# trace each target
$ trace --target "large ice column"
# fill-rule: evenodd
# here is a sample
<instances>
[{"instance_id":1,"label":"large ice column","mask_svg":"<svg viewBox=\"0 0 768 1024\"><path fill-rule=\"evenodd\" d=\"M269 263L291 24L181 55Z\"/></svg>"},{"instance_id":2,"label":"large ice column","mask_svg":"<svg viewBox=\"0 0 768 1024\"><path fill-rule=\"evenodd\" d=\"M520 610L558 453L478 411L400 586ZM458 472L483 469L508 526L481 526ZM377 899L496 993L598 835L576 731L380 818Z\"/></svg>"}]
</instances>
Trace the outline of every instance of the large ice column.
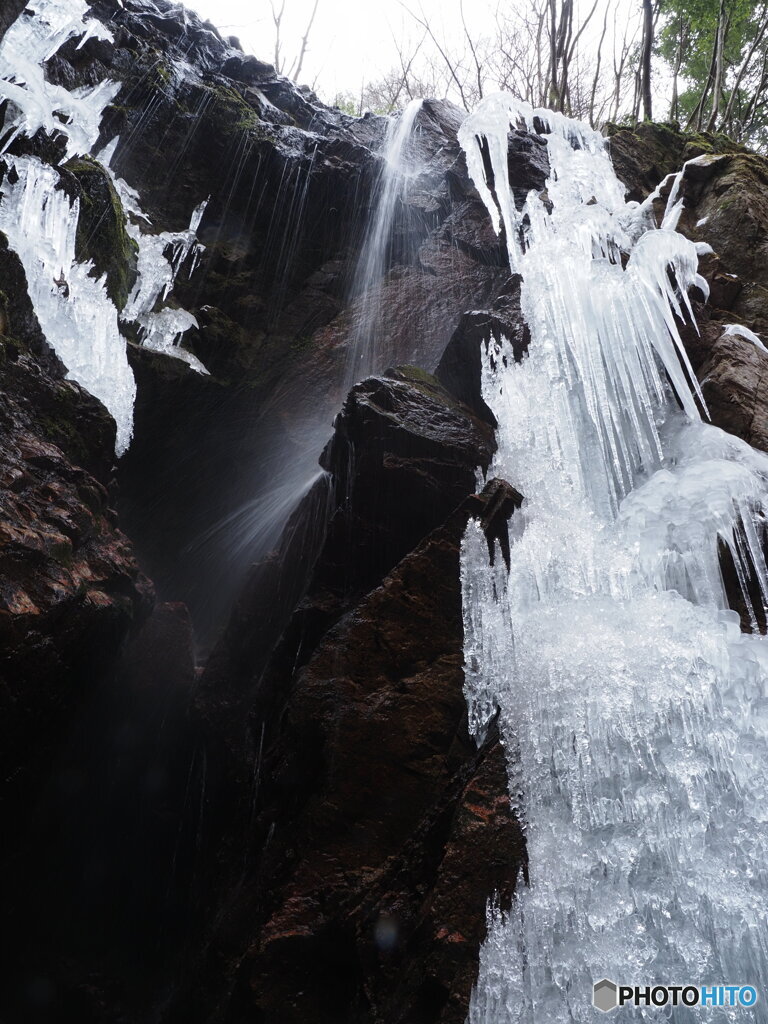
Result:
<instances>
[{"instance_id":1,"label":"large ice column","mask_svg":"<svg viewBox=\"0 0 768 1024\"><path fill-rule=\"evenodd\" d=\"M519 364L503 339L483 357L483 395L498 420L498 451L489 472L512 480L527 497L512 544L509 574L500 558L491 567L479 525L470 522L462 549L466 692L472 724L479 736L498 707L503 738L518 753L509 779L528 838L531 887L520 890L508 917L494 911L470 1014L471 1024L554 1024L593 1021L592 984L607 976L620 983L768 984L768 871L763 852L768 846L768 640L740 632L738 616L728 609L719 563L721 543L730 546L748 605L747 573L752 573L768 606L768 574L763 553L768 484L768 457L702 421L703 402L680 341L675 318L691 316L686 292L698 279L696 247L674 231L676 200L659 231L637 204L625 204L602 139L583 126L502 96L484 101L460 131L471 171L497 228L505 225L511 264L522 273L522 306L532 334L528 354ZM547 187L551 216L535 194L516 212L507 183L506 148L509 125L534 125L547 133L552 175ZM708 1010L708 1021L759 1021L757 1009ZM631 1020L659 1019L656 1008L623 1009ZM488 188L480 143L492 164L495 189Z\"/></svg>"},{"instance_id":2,"label":"large ice column","mask_svg":"<svg viewBox=\"0 0 768 1024\"><path fill-rule=\"evenodd\" d=\"M117 455L123 454L131 440L136 386L127 358L125 342L120 334L116 308L106 293L105 280L92 277L92 263L80 264L75 261L75 243L79 204L58 188L59 180L57 170L33 157L4 157L9 170L0 188L0 228L7 236L11 247L22 260L34 309L46 338L67 367L69 376L102 401L117 423Z\"/></svg>"}]
</instances>

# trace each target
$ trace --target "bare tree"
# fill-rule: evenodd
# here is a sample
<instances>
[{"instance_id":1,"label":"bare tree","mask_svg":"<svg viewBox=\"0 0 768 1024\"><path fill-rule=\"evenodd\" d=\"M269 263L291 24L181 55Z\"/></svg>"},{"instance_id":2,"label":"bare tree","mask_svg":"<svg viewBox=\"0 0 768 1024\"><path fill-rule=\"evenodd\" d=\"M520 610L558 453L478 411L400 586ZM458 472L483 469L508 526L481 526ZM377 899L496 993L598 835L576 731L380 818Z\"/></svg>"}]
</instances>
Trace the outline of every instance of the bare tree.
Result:
<instances>
[{"instance_id":1,"label":"bare tree","mask_svg":"<svg viewBox=\"0 0 768 1024\"><path fill-rule=\"evenodd\" d=\"M308 46L310 33L314 24L320 0L315 0L313 7L300 43L298 53L287 69L283 54L283 42L282 38L283 20L285 14L286 0L281 0L279 8L275 0L270 0L270 5L275 32L274 55L274 64L276 71L298 82L302 70L304 59Z\"/></svg>"},{"instance_id":2,"label":"bare tree","mask_svg":"<svg viewBox=\"0 0 768 1024\"><path fill-rule=\"evenodd\" d=\"M469 9L463 0L458 0L454 31L440 35L416 0L399 0L419 35L409 41L395 40L399 63L378 81L364 85L359 107L388 112L417 95L449 96L469 110L488 92L500 88L513 93L536 107L552 107L597 126L610 117L615 119L625 103L626 85L636 70L641 8L633 19L621 19L619 0L584 0L581 10L577 0L518 0L513 4L499 0L493 25L486 37L473 32ZM598 11L601 25L598 33L589 30ZM606 47L613 47L613 61L605 60ZM659 3L650 0L656 12Z\"/></svg>"},{"instance_id":3,"label":"bare tree","mask_svg":"<svg viewBox=\"0 0 768 1024\"><path fill-rule=\"evenodd\" d=\"M652 120L651 66L654 35L654 16L652 0L643 0L643 29L640 66L641 88L643 107L643 116L645 120Z\"/></svg>"},{"instance_id":4,"label":"bare tree","mask_svg":"<svg viewBox=\"0 0 768 1024\"><path fill-rule=\"evenodd\" d=\"M319 3L319 0L315 0L307 26L302 38L298 55L287 75L297 82L301 72L311 30L314 23Z\"/></svg>"}]
</instances>

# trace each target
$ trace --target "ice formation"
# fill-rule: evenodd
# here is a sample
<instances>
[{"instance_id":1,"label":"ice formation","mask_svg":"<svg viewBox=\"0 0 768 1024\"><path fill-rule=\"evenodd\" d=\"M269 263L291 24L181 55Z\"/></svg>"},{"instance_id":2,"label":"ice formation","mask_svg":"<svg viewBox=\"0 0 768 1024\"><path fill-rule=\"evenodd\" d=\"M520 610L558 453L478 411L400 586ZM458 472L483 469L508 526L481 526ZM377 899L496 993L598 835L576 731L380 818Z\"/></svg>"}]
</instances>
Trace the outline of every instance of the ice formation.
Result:
<instances>
[{"instance_id":1,"label":"ice formation","mask_svg":"<svg viewBox=\"0 0 768 1024\"><path fill-rule=\"evenodd\" d=\"M66 366L70 376L103 402L117 423L116 454L126 451L132 437L135 384L115 306L107 294L104 279L94 279L92 263L77 263L74 252L80 205L60 190L58 170L35 158L4 155L3 160L8 172L0 188L0 225L24 267L34 308L47 339ZM90 154L99 136L103 112L119 91L121 83L108 80L72 91L47 81L44 64L68 40L79 37L78 47L93 37L111 42L111 33L96 18L85 19L90 10L85 0L34 0L11 26L0 44L0 99L9 101L0 142L0 153L5 153L18 136L32 136L40 129L66 138L65 158ZM145 346L181 359L202 374L208 371L194 356L177 346L182 333L198 323L189 312L164 305L182 267L191 257L191 273L202 247L196 237L206 203L195 209L188 230L153 234L137 193L108 169L118 141L114 139L98 156L113 179L127 216L127 230L138 246L138 280L120 319L136 325Z\"/></svg>"},{"instance_id":2,"label":"ice formation","mask_svg":"<svg viewBox=\"0 0 768 1024\"><path fill-rule=\"evenodd\" d=\"M138 246L138 274L136 283L121 316L122 320L137 325L143 346L187 362L197 372L208 374L207 369L193 354L181 348L178 344L183 334L192 327L199 327L196 318L186 310L166 306L157 311L157 304L166 300L187 260L192 259L188 274L192 274L203 247L197 239L197 232L207 205L207 200L200 204L193 212L189 228L180 232L163 232L155 234L141 228L141 222L149 223L139 204L137 195L123 180L111 175L127 215L127 230Z\"/></svg>"},{"instance_id":3,"label":"ice formation","mask_svg":"<svg viewBox=\"0 0 768 1024\"><path fill-rule=\"evenodd\" d=\"M724 334L738 336L750 341L757 347L764 351L768 351L759 336L749 329L742 325L738 324L729 324L724 326Z\"/></svg>"},{"instance_id":4,"label":"ice formation","mask_svg":"<svg viewBox=\"0 0 768 1024\"><path fill-rule=\"evenodd\" d=\"M72 90L47 82L43 65L71 38L80 37L79 47L92 37L112 41L112 34L95 18L84 21L90 9L85 0L34 0L10 27L0 45L0 96L11 101L12 111L4 124L3 152L18 134L32 136L41 128L50 134L59 133L67 138L67 157L86 154L91 151L98 137L103 112L119 91L121 83L105 80L93 86Z\"/></svg>"},{"instance_id":5,"label":"ice formation","mask_svg":"<svg viewBox=\"0 0 768 1024\"><path fill-rule=\"evenodd\" d=\"M131 438L136 384L127 359L125 343L120 334L116 307L107 295L104 278L92 277L92 263L79 264L75 259L75 243L80 204L58 188L58 170L33 157L6 157L2 158L9 170L1 187L0 226L23 265L33 306L46 338L68 369L68 375L101 400L115 420L117 427L116 450L118 456L126 450Z\"/></svg>"},{"instance_id":6,"label":"ice formation","mask_svg":"<svg viewBox=\"0 0 768 1024\"><path fill-rule=\"evenodd\" d=\"M644 205L626 204L601 135L560 115L530 108L506 94L486 98L459 131L468 166L497 230L504 226L511 266L522 274L522 309L532 332L528 356L517 364L506 340L490 348L483 365L483 395L498 419L498 451L488 474L511 480L527 498L516 517L509 572L500 556L491 567L479 524L470 521L462 548L466 694L473 728L480 738L497 708L510 763L510 793L527 831L531 886L520 888L509 915L493 909L470 1013L471 1024L554 1024L593 1021L592 984L606 977L620 984L753 984L764 992L768 977L768 713L768 644L759 634L741 634L738 614L728 609L719 559L723 546L730 550L753 626L766 614L768 575L763 553L768 457L702 420L703 402L678 334L674 316L690 317L687 289L699 285L696 246L675 231L681 204L673 189L662 228L656 229ZM506 154L509 127L534 124L547 135L551 172L547 187L551 216L534 193L518 211L508 185ZM759 1021L760 1003L753 1009L708 1008L707 1021ZM665 1011L639 1007L620 1011L630 1020L658 1019ZM486 139L496 186L488 188L478 142ZM689 1020L690 1010L669 1008L664 1019Z\"/></svg>"}]
</instances>

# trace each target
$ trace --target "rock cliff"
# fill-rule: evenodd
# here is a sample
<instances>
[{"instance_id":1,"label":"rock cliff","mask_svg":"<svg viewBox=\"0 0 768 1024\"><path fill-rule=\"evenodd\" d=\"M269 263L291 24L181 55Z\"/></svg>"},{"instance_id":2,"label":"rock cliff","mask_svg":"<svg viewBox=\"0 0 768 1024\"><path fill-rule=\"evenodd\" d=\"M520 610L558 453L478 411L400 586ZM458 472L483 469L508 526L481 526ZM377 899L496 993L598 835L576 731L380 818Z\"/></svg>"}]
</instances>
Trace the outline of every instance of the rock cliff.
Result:
<instances>
[{"instance_id":1,"label":"rock cliff","mask_svg":"<svg viewBox=\"0 0 768 1024\"><path fill-rule=\"evenodd\" d=\"M22 265L0 237L0 591L3 831L12 837L3 865L2 895L17 950L6 964L9 1020L218 1022L463 1022L490 898L508 901L527 873L524 834L510 807L505 751L494 728L479 748L468 735L463 688L459 544L469 517L480 519L492 550L508 551L508 524L523 500L510 479L476 486L494 451L494 421L480 390L480 350L503 333L522 360L529 344L519 290L454 141L461 114L448 103L426 100L416 119L413 181L398 201L377 295L377 357L359 382L349 360L369 310L354 284L383 166L387 120L332 111L184 9L163 0L91 0L115 40L68 41L46 64L49 80L74 88L112 78L122 86L105 113L98 147L120 135L112 170L136 190L156 230L182 231L199 203L208 200L199 233L206 250L173 295L197 320L181 344L211 371L205 375L128 337L129 358L138 389L133 443L119 463L114 460L115 425L103 406L67 377L36 321ZM694 296L697 323L683 332L713 422L768 451L768 354L729 323L759 334L767 328L768 163L719 137L685 135L671 125L611 130L613 159L633 198L642 200L659 187L658 214L683 163L681 231L713 248L700 261L711 294ZM79 259L91 259L117 306L124 305L137 277L137 257L113 178L97 157L62 162L59 186L80 203ZM546 146L539 136L512 132L508 165L516 201L547 182ZM8 153L61 161L61 141L40 135L14 141ZM0 14L0 37L24 5L11 3ZM276 492L286 465L301 472Z\"/></svg>"}]
</instances>

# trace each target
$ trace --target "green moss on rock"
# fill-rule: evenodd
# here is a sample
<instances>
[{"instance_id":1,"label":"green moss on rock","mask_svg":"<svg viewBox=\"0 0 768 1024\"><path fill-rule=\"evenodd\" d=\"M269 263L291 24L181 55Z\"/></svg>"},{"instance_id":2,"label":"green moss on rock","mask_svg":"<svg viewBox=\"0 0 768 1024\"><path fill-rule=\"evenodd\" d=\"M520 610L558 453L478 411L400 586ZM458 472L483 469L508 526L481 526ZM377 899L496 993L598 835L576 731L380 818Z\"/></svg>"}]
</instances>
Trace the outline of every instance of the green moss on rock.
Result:
<instances>
[{"instance_id":1,"label":"green moss on rock","mask_svg":"<svg viewBox=\"0 0 768 1024\"><path fill-rule=\"evenodd\" d=\"M79 262L93 261L96 276L106 275L106 290L118 310L123 310L137 277L137 245L127 232L125 215L120 199L108 174L98 162L86 157L70 160L64 167L62 174L62 186L72 197L80 199L80 212L76 240L76 256Z\"/></svg>"}]
</instances>

